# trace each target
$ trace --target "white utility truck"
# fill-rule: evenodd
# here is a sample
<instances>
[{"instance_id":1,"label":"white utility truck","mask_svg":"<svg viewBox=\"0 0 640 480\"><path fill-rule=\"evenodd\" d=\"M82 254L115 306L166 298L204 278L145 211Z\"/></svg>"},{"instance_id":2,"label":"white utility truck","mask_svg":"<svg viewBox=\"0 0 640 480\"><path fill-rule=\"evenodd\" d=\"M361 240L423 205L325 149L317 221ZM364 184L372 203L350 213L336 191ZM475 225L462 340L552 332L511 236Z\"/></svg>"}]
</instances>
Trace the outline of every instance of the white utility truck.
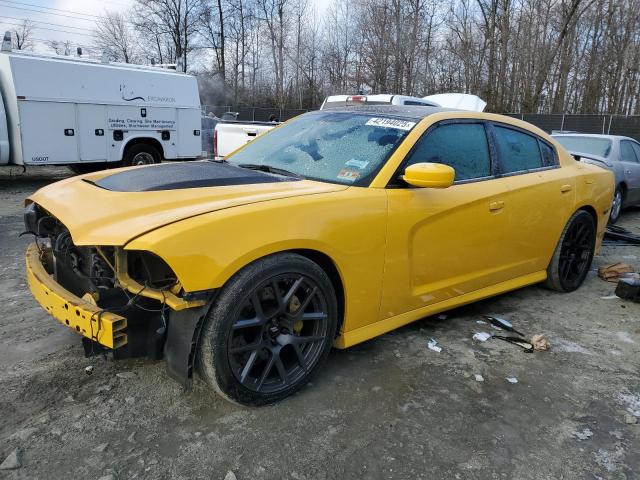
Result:
<instances>
[{"instance_id":1,"label":"white utility truck","mask_svg":"<svg viewBox=\"0 0 640 480\"><path fill-rule=\"evenodd\" d=\"M327 97L321 105L320 110L355 105L369 105L382 106L386 105L421 106L444 107L475 111L483 111L486 103L477 96L469 94L447 93L421 97L414 97L401 95L387 94L361 95L335 95ZM277 124L262 122L223 121L216 125L214 133L214 157L221 159L250 141L274 128Z\"/></svg>"},{"instance_id":2,"label":"white utility truck","mask_svg":"<svg viewBox=\"0 0 640 480\"><path fill-rule=\"evenodd\" d=\"M159 162L163 159L191 159L201 156L201 109L196 79L183 73L157 67L112 63L107 60L94 60L68 56L57 56L11 51L10 40L5 36L0 55L0 165L67 165L79 174L114 166L140 165Z\"/></svg>"}]
</instances>

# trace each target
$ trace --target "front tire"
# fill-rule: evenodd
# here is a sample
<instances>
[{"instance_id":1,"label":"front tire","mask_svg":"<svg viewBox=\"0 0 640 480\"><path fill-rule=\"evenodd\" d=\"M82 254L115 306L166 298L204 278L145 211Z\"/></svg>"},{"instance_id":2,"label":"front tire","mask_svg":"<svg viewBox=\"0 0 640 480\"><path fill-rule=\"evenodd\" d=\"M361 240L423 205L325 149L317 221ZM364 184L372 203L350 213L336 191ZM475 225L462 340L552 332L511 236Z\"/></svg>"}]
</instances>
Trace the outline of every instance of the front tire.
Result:
<instances>
[{"instance_id":1,"label":"front tire","mask_svg":"<svg viewBox=\"0 0 640 480\"><path fill-rule=\"evenodd\" d=\"M579 210L572 215L565 227L561 235L547 270L547 279L544 285L551 289L562 292L570 292L576 290L583 282L588 272L592 262L595 249L596 229L596 223L591 214L583 210Z\"/></svg>"},{"instance_id":2,"label":"front tire","mask_svg":"<svg viewBox=\"0 0 640 480\"><path fill-rule=\"evenodd\" d=\"M298 254L284 253L263 258L249 265L235 275L223 288L205 320L202 333L198 358L201 376L223 397L235 403L254 406L274 403L292 394L304 385L327 358L335 335L338 309L334 288L326 273L314 262Z\"/></svg>"}]
</instances>

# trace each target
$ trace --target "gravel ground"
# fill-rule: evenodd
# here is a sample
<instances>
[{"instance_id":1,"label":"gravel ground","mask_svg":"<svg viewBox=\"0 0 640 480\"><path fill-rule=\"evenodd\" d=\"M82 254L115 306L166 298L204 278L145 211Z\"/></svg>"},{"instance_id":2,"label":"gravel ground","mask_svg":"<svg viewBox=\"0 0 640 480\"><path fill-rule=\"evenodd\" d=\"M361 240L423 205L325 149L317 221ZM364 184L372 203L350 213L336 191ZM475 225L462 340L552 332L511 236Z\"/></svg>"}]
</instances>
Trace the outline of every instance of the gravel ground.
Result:
<instances>
[{"instance_id":1,"label":"gravel ground","mask_svg":"<svg viewBox=\"0 0 640 480\"><path fill-rule=\"evenodd\" d=\"M45 184L70 174L66 169L42 168L21 175L19 170L0 169L0 463L18 449L18 469L0 471L0 479L61 479L66 478L221 479L231 470L239 480L252 479L627 479L640 478L640 350L640 305L616 299L602 299L613 294L615 285L599 280L593 270L579 291L563 295L534 286L446 313L446 318L430 317L345 351L333 351L326 366L313 383L292 398L274 406L256 409L237 407L213 396L199 381L192 392L185 392L165 374L163 362L84 358L79 338L42 312L25 285L23 254L28 238L19 238L23 198ZM528 354L497 340L480 343L471 339L474 332L493 330L477 322L486 314L502 315L527 334L545 333L551 343L550 351ZM608 246L595 260L594 267L622 260L640 269L640 247ZM625 213L620 224L640 233L640 209ZM432 337L443 347L440 354L426 347ZM95 367L91 376L83 371L88 365Z\"/></svg>"}]
</instances>

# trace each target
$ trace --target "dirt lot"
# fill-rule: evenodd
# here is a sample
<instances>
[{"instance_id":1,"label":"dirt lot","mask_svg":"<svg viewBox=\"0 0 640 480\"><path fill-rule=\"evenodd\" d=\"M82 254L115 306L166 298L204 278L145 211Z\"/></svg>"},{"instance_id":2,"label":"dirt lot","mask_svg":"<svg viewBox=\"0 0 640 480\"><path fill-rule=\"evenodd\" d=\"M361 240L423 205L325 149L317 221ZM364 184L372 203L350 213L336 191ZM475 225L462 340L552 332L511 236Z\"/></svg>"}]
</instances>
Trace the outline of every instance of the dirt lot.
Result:
<instances>
[{"instance_id":1,"label":"dirt lot","mask_svg":"<svg viewBox=\"0 0 640 480\"><path fill-rule=\"evenodd\" d=\"M0 479L70 478L223 479L230 470L240 479L548 479L640 479L640 424L633 424L640 416L640 305L603 297L613 294L614 285L600 281L592 270L583 288L564 296L535 286L447 313L447 319L428 318L346 351L334 351L323 373L298 395L276 406L257 409L239 408L213 396L199 383L193 392L185 392L165 375L163 363L141 360L116 362L101 358L85 359L79 339L44 313L29 294L24 278L23 251L29 239L17 237L22 230L22 201L28 194L47 183L70 174L64 169L42 169L11 178L7 169L0 173L0 462L18 447L22 453L20 469L0 471ZM493 330L477 322L484 314L501 314L526 334L545 333L552 343L551 351L528 354L511 345L496 340L479 343L471 339L474 332ZM640 269L640 247L605 247L593 267L622 259ZM621 224L640 233L640 209L624 214ZM436 338L443 349L439 354L426 347L429 339ZM93 376L83 372L88 365L94 366ZM514 385L506 377L518 378Z\"/></svg>"}]
</instances>

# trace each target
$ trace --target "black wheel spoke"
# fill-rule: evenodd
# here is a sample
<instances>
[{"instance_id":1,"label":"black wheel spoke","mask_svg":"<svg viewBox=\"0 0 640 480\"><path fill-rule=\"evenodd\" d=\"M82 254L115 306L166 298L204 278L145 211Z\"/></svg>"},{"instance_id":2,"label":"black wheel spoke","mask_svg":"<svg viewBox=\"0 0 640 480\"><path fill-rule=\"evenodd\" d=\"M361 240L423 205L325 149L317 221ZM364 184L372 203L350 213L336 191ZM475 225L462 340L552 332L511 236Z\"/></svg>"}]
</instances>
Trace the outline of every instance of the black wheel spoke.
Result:
<instances>
[{"instance_id":1,"label":"black wheel spoke","mask_svg":"<svg viewBox=\"0 0 640 480\"><path fill-rule=\"evenodd\" d=\"M252 318L254 319L250 319L238 320L234 323L233 328L234 330L261 326L263 322L260 318Z\"/></svg>"},{"instance_id":2,"label":"black wheel spoke","mask_svg":"<svg viewBox=\"0 0 640 480\"><path fill-rule=\"evenodd\" d=\"M307 372L307 367L303 352L297 344L292 345L299 363L300 367L306 372Z\"/></svg>"},{"instance_id":3,"label":"black wheel spoke","mask_svg":"<svg viewBox=\"0 0 640 480\"><path fill-rule=\"evenodd\" d=\"M282 381L282 382L286 384L288 380L288 375L284 365L281 358L279 354L275 354L275 363L276 369Z\"/></svg>"},{"instance_id":4,"label":"black wheel spoke","mask_svg":"<svg viewBox=\"0 0 640 480\"><path fill-rule=\"evenodd\" d=\"M253 350L255 351L252 351L241 373L240 379L241 383L245 383L251 370L253 367L257 358L258 354L257 350Z\"/></svg>"},{"instance_id":5,"label":"black wheel spoke","mask_svg":"<svg viewBox=\"0 0 640 480\"><path fill-rule=\"evenodd\" d=\"M283 302L286 308L287 306L288 308L289 303L298 289L302 283L305 277L301 277L295 281L290 288L283 298Z\"/></svg>"},{"instance_id":6,"label":"black wheel spoke","mask_svg":"<svg viewBox=\"0 0 640 480\"><path fill-rule=\"evenodd\" d=\"M300 319L304 321L309 320L313 321L318 320L322 320L327 318L327 314L323 312L313 312L309 313L303 313Z\"/></svg>"},{"instance_id":7,"label":"black wheel spoke","mask_svg":"<svg viewBox=\"0 0 640 480\"><path fill-rule=\"evenodd\" d=\"M258 387L257 385L258 390L262 387L270 372L275 362L275 356L273 352L271 352L271 354L267 363L263 370L262 374L259 380Z\"/></svg>"},{"instance_id":8,"label":"black wheel spoke","mask_svg":"<svg viewBox=\"0 0 640 480\"><path fill-rule=\"evenodd\" d=\"M325 336L315 335L312 335L308 336L298 336L293 338L295 338L294 342L298 345L304 345L302 344L312 343L324 340Z\"/></svg>"},{"instance_id":9,"label":"black wheel spoke","mask_svg":"<svg viewBox=\"0 0 640 480\"><path fill-rule=\"evenodd\" d=\"M259 349L261 345L261 341L256 343L230 348L230 353L242 353L250 351Z\"/></svg>"}]
</instances>

